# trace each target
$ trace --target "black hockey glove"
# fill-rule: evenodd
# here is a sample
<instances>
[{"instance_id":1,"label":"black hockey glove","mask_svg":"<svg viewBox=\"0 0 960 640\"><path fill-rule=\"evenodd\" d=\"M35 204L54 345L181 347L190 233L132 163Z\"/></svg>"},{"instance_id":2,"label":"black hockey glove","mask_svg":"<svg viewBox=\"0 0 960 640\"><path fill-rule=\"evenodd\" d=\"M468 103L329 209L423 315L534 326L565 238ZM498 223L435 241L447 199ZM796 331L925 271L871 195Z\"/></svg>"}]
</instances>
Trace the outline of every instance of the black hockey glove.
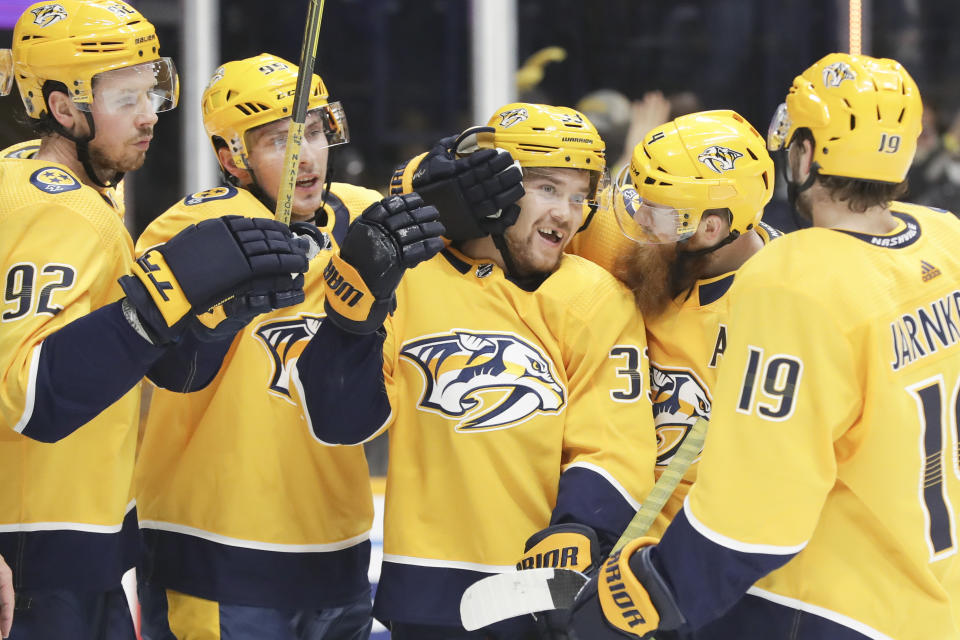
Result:
<instances>
[{"instance_id":1,"label":"black hockey glove","mask_svg":"<svg viewBox=\"0 0 960 640\"><path fill-rule=\"evenodd\" d=\"M137 260L132 274L118 279L126 295L125 304L135 310L137 319L150 340L157 345L166 345L176 341L195 316L231 299L232 303L223 307L226 317L247 315L247 321L255 315L272 309L298 304L304 300L303 274L307 269L307 241L293 236L286 225L271 219L224 216L187 227L165 243L149 250Z\"/></svg>"},{"instance_id":2,"label":"black hockey glove","mask_svg":"<svg viewBox=\"0 0 960 640\"><path fill-rule=\"evenodd\" d=\"M443 225L439 222L437 210L431 206L425 206L419 195L415 193L401 196L391 196L369 206L349 227L339 252L332 257L323 274L325 285L325 309L329 320L345 331L358 334L373 333L382 325L386 317L396 306L395 291L406 269L432 257L443 249Z\"/></svg>"},{"instance_id":3,"label":"black hockey glove","mask_svg":"<svg viewBox=\"0 0 960 640\"><path fill-rule=\"evenodd\" d=\"M502 149L481 149L458 155L457 151L464 138L492 128L470 129L458 138L446 138L437 143L419 162L411 180L412 188L421 195L425 203L436 207L446 231L445 236L454 242L496 234L501 234L516 221L520 208L515 204L524 194L521 170L509 153Z\"/></svg>"},{"instance_id":4,"label":"black hockey glove","mask_svg":"<svg viewBox=\"0 0 960 640\"><path fill-rule=\"evenodd\" d=\"M574 523L551 525L536 533L526 541L524 554L516 565L518 570L548 567L570 569L593 575L600 560L599 544L596 532L590 526ZM542 640L568 640L567 630L570 622L571 611L561 609L534 614L538 633Z\"/></svg>"}]
</instances>

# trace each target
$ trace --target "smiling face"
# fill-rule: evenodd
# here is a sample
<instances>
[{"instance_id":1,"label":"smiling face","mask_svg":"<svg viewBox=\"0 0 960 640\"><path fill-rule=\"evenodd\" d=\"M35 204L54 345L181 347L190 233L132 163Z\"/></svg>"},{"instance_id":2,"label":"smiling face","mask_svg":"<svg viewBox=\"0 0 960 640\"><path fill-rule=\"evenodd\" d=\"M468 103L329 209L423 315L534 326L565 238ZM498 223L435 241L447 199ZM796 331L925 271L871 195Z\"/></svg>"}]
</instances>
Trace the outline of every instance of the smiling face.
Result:
<instances>
[{"instance_id":1,"label":"smiling face","mask_svg":"<svg viewBox=\"0 0 960 640\"><path fill-rule=\"evenodd\" d=\"M558 267L565 248L583 222L585 209L584 202L590 195L590 172L586 170L559 168L537 168L525 169L524 180L525 195L517 202L521 210L516 223L507 230L504 237L519 276L528 276L553 273Z\"/></svg>"},{"instance_id":2,"label":"smiling face","mask_svg":"<svg viewBox=\"0 0 960 640\"><path fill-rule=\"evenodd\" d=\"M310 219L321 205L329 151L321 114L311 112L307 115L299 158L299 166L292 210L294 218L301 220ZM283 178L283 166L290 119L286 118L259 127L248 132L246 142L249 155L248 161L257 182L264 193L276 201Z\"/></svg>"}]
</instances>

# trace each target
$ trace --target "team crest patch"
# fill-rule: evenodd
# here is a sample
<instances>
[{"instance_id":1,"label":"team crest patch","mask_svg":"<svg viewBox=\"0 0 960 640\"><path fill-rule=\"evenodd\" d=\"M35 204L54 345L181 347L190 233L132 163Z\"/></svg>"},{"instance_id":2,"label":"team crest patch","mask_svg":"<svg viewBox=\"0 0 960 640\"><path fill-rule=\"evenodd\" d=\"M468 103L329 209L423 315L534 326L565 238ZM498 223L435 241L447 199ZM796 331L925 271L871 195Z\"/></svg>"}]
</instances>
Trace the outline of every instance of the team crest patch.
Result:
<instances>
[{"instance_id":1,"label":"team crest patch","mask_svg":"<svg viewBox=\"0 0 960 640\"><path fill-rule=\"evenodd\" d=\"M60 193L80 189L81 185L74 177L67 172L57 167L45 167L34 172L30 177L30 182L39 189L47 193Z\"/></svg>"},{"instance_id":2,"label":"team crest patch","mask_svg":"<svg viewBox=\"0 0 960 640\"><path fill-rule=\"evenodd\" d=\"M726 171L734 169L736 160L743 156L743 154L734 150L724 147L715 145L707 148L698 155L698 161L704 164L713 171L720 174Z\"/></svg>"},{"instance_id":3,"label":"team crest patch","mask_svg":"<svg viewBox=\"0 0 960 640\"><path fill-rule=\"evenodd\" d=\"M527 110L524 108L515 108L499 114L500 120L500 126L504 128L508 128L520 122L527 120L529 116Z\"/></svg>"},{"instance_id":4,"label":"team crest patch","mask_svg":"<svg viewBox=\"0 0 960 640\"><path fill-rule=\"evenodd\" d=\"M291 318L275 319L262 323L255 328L254 334L265 348L271 358L272 366L270 379L267 383L269 393L290 401L289 383L291 373L311 337L315 334L323 320L322 316L304 314Z\"/></svg>"},{"instance_id":5,"label":"team crest patch","mask_svg":"<svg viewBox=\"0 0 960 640\"><path fill-rule=\"evenodd\" d=\"M238 192L236 188L232 186L219 186L192 194L184 199L184 204L190 206L212 201L233 198Z\"/></svg>"},{"instance_id":6,"label":"team crest patch","mask_svg":"<svg viewBox=\"0 0 960 640\"><path fill-rule=\"evenodd\" d=\"M663 466L668 464L699 417L709 420L712 404L710 394L706 386L693 371L685 368L667 368L651 363L651 384L653 408L658 443L657 465Z\"/></svg>"},{"instance_id":7,"label":"team crest patch","mask_svg":"<svg viewBox=\"0 0 960 640\"><path fill-rule=\"evenodd\" d=\"M68 16L66 9L60 4L47 4L30 10L34 17L33 23L42 28L49 26L67 18Z\"/></svg>"},{"instance_id":8,"label":"team crest patch","mask_svg":"<svg viewBox=\"0 0 960 640\"><path fill-rule=\"evenodd\" d=\"M852 81L856 79L856 74L847 62L838 61L829 65L823 69L822 73L824 86L830 88L838 88L843 81L848 80Z\"/></svg>"},{"instance_id":9,"label":"team crest patch","mask_svg":"<svg viewBox=\"0 0 960 640\"><path fill-rule=\"evenodd\" d=\"M510 428L520 424L539 414L559 414L565 407L566 389L558 381L553 363L540 349L513 333L478 332L454 329L450 332L417 339L404 344L399 355L417 366L424 378L425 387L418 406L422 410L458 420L454 429L460 433Z\"/></svg>"}]
</instances>

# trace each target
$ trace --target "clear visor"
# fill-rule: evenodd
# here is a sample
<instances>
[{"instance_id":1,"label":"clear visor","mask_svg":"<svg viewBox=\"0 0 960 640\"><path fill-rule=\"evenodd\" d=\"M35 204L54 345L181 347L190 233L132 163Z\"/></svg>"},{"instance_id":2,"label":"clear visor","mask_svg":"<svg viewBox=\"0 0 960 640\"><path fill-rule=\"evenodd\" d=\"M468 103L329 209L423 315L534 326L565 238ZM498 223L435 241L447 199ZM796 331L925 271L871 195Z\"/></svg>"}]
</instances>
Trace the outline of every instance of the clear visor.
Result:
<instances>
[{"instance_id":1,"label":"clear visor","mask_svg":"<svg viewBox=\"0 0 960 640\"><path fill-rule=\"evenodd\" d=\"M600 173L591 171L591 196L586 196L582 194L571 194L562 192L551 182L545 181L535 187L531 186L529 180L524 183L525 193L537 199L542 205L554 207L564 205L575 216L579 216L581 223L586 220L589 215L596 212L601 206L601 201L597 196L609 191L610 179L608 171ZM526 169L529 176L536 175L536 167Z\"/></svg>"},{"instance_id":2,"label":"clear visor","mask_svg":"<svg viewBox=\"0 0 960 640\"><path fill-rule=\"evenodd\" d=\"M14 71L12 49L0 49L0 96L5 96L10 94L12 90L14 79Z\"/></svg>"},{"instance_id":3,"label":"clear visor","mask_svg":"<svg viewBox=\"0 0 960 640\"><path fill-rule=\"evenodd\" d=\"M633 184L628 167L624 167L621 171L612 187L608 189L609 201L605 206L612 209L623 234L635 242L643 244L659 244L679 242L688 238L696 231L694 211L690 209L680 209L643 200Z\"/></svg>"},{"instance_id":4,"label":"clear visor","mask_svg":"<svg viewBox=\"0 0 960 640\"><path fill-rule=\"evenodd\" d=\"M317 149L335 146L349 142L349 133L346 117L340 102L334 102L309 110L305 118L303 134L301 146ZM285 154L288 133L291 119L286 118L263 126L265 130L261 141L254 144L272 147L273 152L280 154ZM247 143L249 146L252 140L249 135L257 129L253 129L247 132Z\"/></svg>"},{"instance_id":5,"label":"clear visor","mask_svg":"<svg viewBox=\"0 0 960 640\"><path fill-rule=\"evenodd\" d=\"M791 127L791 122L787 108L786 103L781 103L778 107L769 125L767 137L767 147L769 151L777 151L785 148L789 142L786 137Z\"/></svg>"},{"instance_id":6,"label":"clear visor","mask_svg":"<svg viewBox=\"0 0 960 640\"><path fill-rule=\"evenodd\" d=\"M132 115L153 114L170 110L176 107L179 93L178 78L174 62L169 58L163 58L152 61L127 67L106 71L92 76L93 98L99 109L111 114L128 114ZM84 102L75 102L79 109L86 111L92 111L92 104Z\"/></svg>"}]
</instances>

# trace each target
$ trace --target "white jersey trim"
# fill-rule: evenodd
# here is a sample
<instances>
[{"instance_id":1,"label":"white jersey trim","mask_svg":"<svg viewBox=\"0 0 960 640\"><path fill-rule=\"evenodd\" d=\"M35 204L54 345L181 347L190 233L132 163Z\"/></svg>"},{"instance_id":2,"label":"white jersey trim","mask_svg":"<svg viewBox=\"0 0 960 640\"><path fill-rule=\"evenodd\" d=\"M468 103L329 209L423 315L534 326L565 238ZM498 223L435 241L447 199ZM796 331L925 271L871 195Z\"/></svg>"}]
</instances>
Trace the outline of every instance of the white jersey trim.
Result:
<instances>
[{"instance_id":1,"label":"white jersey trim","mask_svg":"<svg viewBox=\"0 0 960 640\"><path fill-rule=\"evenodd\" d=\"M0 524L0 533L15 533L49 531L75 531L88 533L109 534L119 533L123 527L123 522L115 525L99 525L86 523L68 522L32 522L28 523ZM124 517L136 506L135 500L131 500L125 508Z\"/></svg>"},{"instance_id":2,"label":"white jersey trim","mask_svg":"<svg viewBox=\"0 0 960 640\"><path fill-rule=\"evenodd\" d=\"M339 551L353 547L369 539L371 534L369 530L356 536L338 542L315 544L288 544L274 543L234 538L192 527L168 522L151 520L141 520L139 524L141 529L150 529L183 534L196 537L216 543L230 546L255 550L288 553L310 553Z\"/></svg>"},{"instance_id":3,"label":"white jersey trim","mask_svg":"<svg viewBox=\"0 0 960 640\"><path fill-rule=\"evenodd\" d=\"M842 626L849 628L873 640L895 640L895 639L854 619L829 609L770 592L754 586L747 590L748 594L788 607L823 617Z\"/></svg>"},{"instance_id":4,"label":"white jersey trim","mask_svg":"<svg viewBox=\"0 0 960 640\"><path fill-rule=\"evenodd\" d=\"M627 502L634 510L639 510L641 503L632 497L628 491L605 469L592 463L586 462L573 462L561 470L565 472L572 468L583 468L592 471L605 479Z\"/></svg>"},{"instance_id":5,"label":"white jersey trim","mask_svg":"<svg viewBox=\"0 0 960 640\"><path fill-rule=\"evenodd\" d=\"M406 556L391 554L383 554L383 561L392 563L425 567L451 569L457 569L489 573L504 573L516 571L516 565L491 565L476 563L444 560Z\"/></svg>"},{"instance_id":6,"label":"white jersey trim","mask_svg":"<svg viewBox=\"0 0 960 640\"><path fill-rule=\"evenodd\" d=\"M711 529L694 516L690 507L690 498L689 493L684 500L684 512L692 527L702 536L717 544L738 552L755 554L792 555L798 553L806 547L806 541L798 545L787 546L747 543L726 536Z\"/></svg>"},{"instance_id":7,"label":"white jersey trim","mask_svg":"<svg viewBox=\"0 0 960 640\"><path fill-rule=\"evenodd\" d=\"M37 373L39 364L39 360L43 342L34 347L31 356L29 370L29 376L27 382L24 410L18 422L13 426L13 430L18 433L22 433L32 417L35 402Z\"/></svg>"}]
</instances>

